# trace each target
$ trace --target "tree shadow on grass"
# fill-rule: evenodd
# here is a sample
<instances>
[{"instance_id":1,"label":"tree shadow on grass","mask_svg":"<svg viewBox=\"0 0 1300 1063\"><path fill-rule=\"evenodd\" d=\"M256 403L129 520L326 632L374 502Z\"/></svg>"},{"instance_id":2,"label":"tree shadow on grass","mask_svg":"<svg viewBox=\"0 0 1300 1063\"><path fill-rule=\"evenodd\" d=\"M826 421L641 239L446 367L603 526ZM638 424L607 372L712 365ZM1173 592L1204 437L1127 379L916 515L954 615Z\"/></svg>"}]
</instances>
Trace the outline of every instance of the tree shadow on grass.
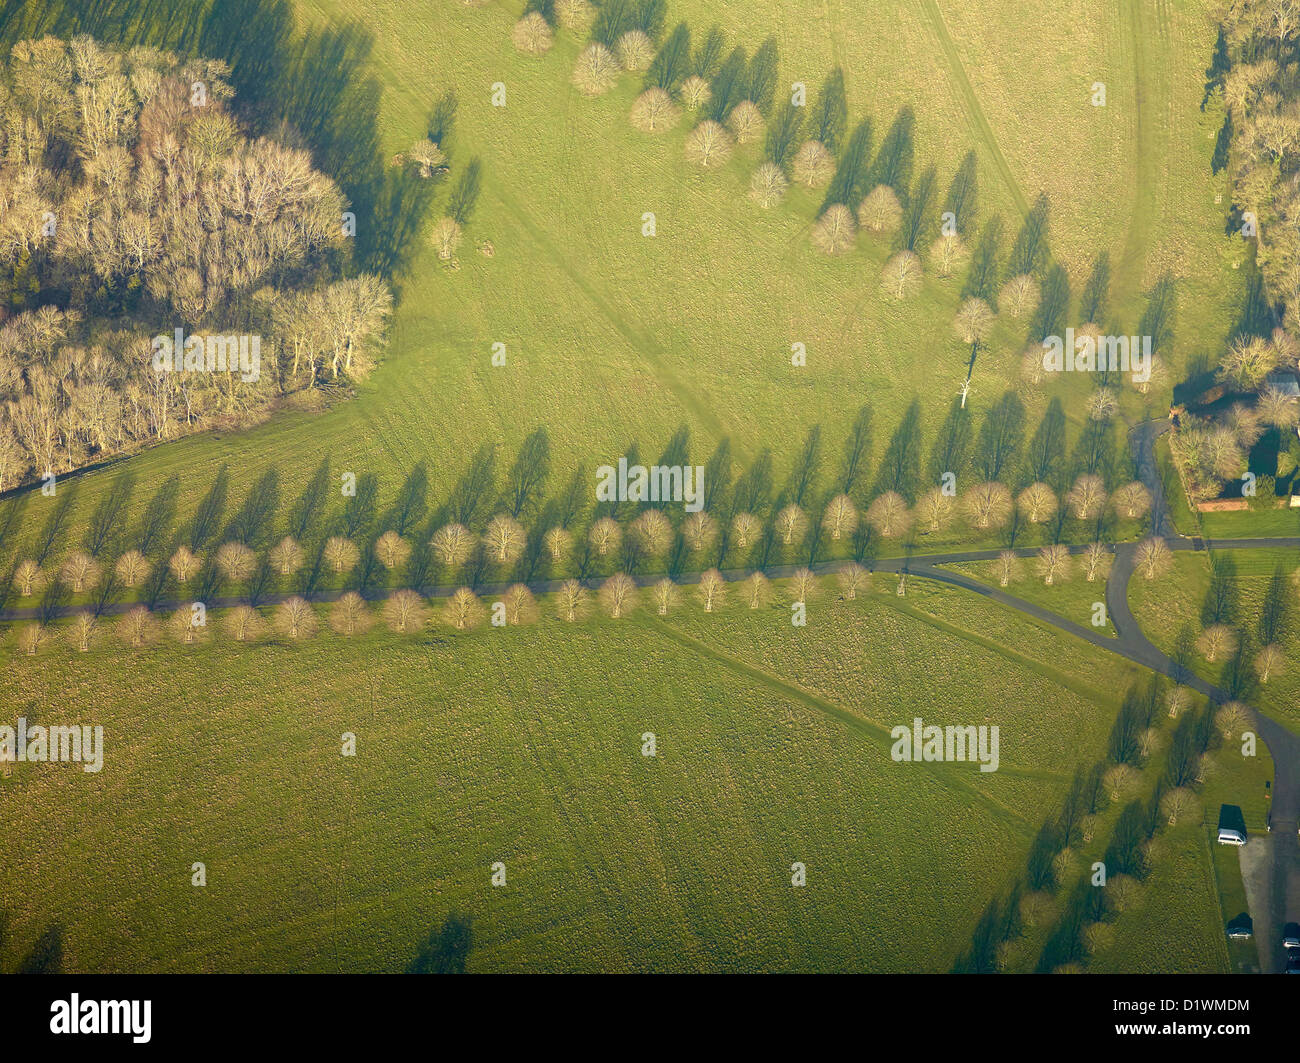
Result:
<instances>
[{"instance_id":1,"label":"tree shadow on grass","mask_svg":"<svg viewBox=\"0 0 1300 1063\"><path fill-rule=\"evenodd\" d=\"M467 958L473 943L472 923L469 918L453 911L446 918L440 930L431 933L407 968L407 973L429 973L444 974L465 972Z\"/></svg>"}]
</instances>

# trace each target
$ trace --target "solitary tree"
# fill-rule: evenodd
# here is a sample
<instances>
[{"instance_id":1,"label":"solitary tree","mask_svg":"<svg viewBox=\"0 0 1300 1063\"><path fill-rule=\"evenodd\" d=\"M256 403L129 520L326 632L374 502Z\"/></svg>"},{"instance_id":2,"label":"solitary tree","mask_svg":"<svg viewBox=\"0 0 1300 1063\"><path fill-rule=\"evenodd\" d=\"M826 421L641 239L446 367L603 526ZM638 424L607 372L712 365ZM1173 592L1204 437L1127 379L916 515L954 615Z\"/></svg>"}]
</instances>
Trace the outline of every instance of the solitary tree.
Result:
<instances>
[{"instance_id":1,"label":"solitary tree","mask_svg":"<svg viewBox=\"0 0 1300 1063\"><path fill-rule=\"evenodd\" d=\"M650 509L645 511L633 520L629 528L629 533L640 549L649 556L658 558L664 555L672 544L673 530L671 523L662 510Z\"/></svg>"},{"instance_id":2,"label":"solitary tree","mask_svg":"<svg viewBox=\"0 0 1300 1063\"><path fill-rule=\"evenodd\" d=\"M1216 727L1225 740L1231 740L1234 736L1244 731L1250 724L1251 719L1249 710L1239 701L1229 701L1218 708L1214 716L1214 722Z\"/></svg>"},{"instance_id":3,"label":"solitary tree","mask_svg":"<svg viewBox=\"0 0 1300 1063\"><path fill-rule=\"evenodd\" d=\"M550 25L539 12L534 11L523 16L515 25L512 32L512 40L517 50L526 55L541 55L548 51L553 43L553 35Z\"/></svg>"},{"instance_id":4,"label":"solitary tree","mask_svg":"<svg viewBox=\"0 0 1300 1063\"><path fill-rule=\"evenodd\" d=\"M558 565L563 563L571 554L574 542L573 535L567 528L557 526L548 530L543 537L543 543L553 564Z\"/></svg>"},{"instance_id":5,"label":"solitary tree","mask_svg":"<svg viewBox=\"0 0 1300 1063\"><path fill-rule=\"evenodd\" d=\"M1028 274L1019 274L1009 279L1003 286L999 294L998 306L1013 318L1020 318L1033 312L1037 307L1040 296L1040 288L1036 279Z\"/></svg>"},{"instance_id":6,"label":"solitary tree","mask_svg":"<svg viewBox=\"0 0 1300 1063\"><path fill-rule=\"evenodd\" d=\"M1199 816L1200 809L1198 796L1191 788L1179 787L1168 791L1162 797L1160 803L1161 812L1169 827L1175 827L1182 821L1195 821Z\"/></svg>"},{"instance_id":7,"label":"solitary tree","mask_svg":"<svg viewBox=\"0 0 1300 1063\"><path fill-rule=\"evenodd\" d=\"M592 524L589 533L589 540L599 556L604 557L617 550L622 538L622 530L618 523L610 517L601 517Z\"/></svg>"},{"instance_id":8,"label":"solitary tree","mask_svg":"<svg viewBox=\"0 0 1300 1063\"><path fill-rule=\"evenodd\" d=\"M1022 567L1020 558L1011 550L1004 550L999 554L997 565L1000 586L1006 587L1014 579L1018 578Z\"/></svg>"},{"instance_id":9,"label":"solitary tree","mask_svg":"<svg viewBox=\"0 0 1300 1063\"><path fill-rule=\"evenodd\" d=\"M774 206L782 199L788 187L789 182L782 168L774 162L766 161L756 169L751 179L750 190L750 197L764 209Z\"/></svg>"},{"instance_id":10,"label":"solitary tree","mask_svg":"<svg viewBox=\"0 0 1300 1063\"><path fill-rule=\"evenodd\" d=\"M1091 520L1099 516L1103 510L1106 502L1106 495L1104 483L1100 476L1093 474L1082 474L1075 481L1066 497L1066 501L1072 516L1080 520Z\"/></svg>"},{"instance_id":11,"label":"solitary tree","mask_svg":"<svg viewBox=\"0 0 1300 1063\"><path fill-rule=\"evenodd\" d=\"M929 259L936 273L943 278L952 277L969 259L971 253L957 232L947 232L942 234L930 245Z\"/></svg>"},{"instance_id":12,"label":"solitary tree","mask_svg":"<svg viewBox=\"0 0 1300 1063\"><path fill-rule=\"evenodd\" d=\"M897 194L887 185L878 185L863 199L858 208L858 222L862 229L874 235L882 235L894 233L901 224L903 213Z\"/></svg>"},{"instance_id":13,"label":"solitary tree","mask_svg":"<svg viewBox=\"0 0 1300 1063\"><path fill-rule=\"evenodd\" d=\"M42 581L43 575L41 568L37 563L29 559L25 559L17 565L14 575L14 579L19 588L20 595L24 597L30 597Z\"/></svg>"},{"instance_id":14,"label":"solitary tree","mask_svg":"<svg viewBox=\"0 0 1300 1063\"><path fill-rule=\"evenodd\" d=\"M1114 507L1119 516L1125 519L1139 519L1149 511L1152 499L1149 491L1141 482L1135 481L1119 487L1113 495L1111 500Z\"/></svg>"},{"instance_id":15,"label":"solitary tree","mask_svg":"<svg viewBox=\"0 0 1300 1063\"><path fill-rule=\"evenodd\" d=\"M915 508L915 514L922 530L931 534L937 533L948 527L952 520L955 507L955 498L937 487L928 491L919 499Z\"/></svg>"},{"instance_id":16,"label":"solitary tree","mask_svg":"<svg viewBox=\"0 0 1300 1063\"><path fill-rule=\"evenodd\" d=\"M1093 542L1086 546L1082 556L1083 564L1087 581L1092 582L1100 575L1105 577L1108 572L1111 557L1111 553L1106 546L1099 542Z\"/></svg>"},{"instance_id":17,"label":"solitary tree","mask_svg":"<svg viewBox=\"0 0 1300 1063\"><path fill-rule=\"evenodd\" d=\"M572 81L581 92L589 96L602 95L614 86L620 69L619 61L607 47L597 42L590 42L580 54L574 69Z\"/></svg>"},{"instance_id":18,"label":"solitary tree","mask_svg":"<svg viewBox=\"0 0 1300 1063\"><path fill-rule=\"evenodd\" d=\"M71 627L71 639L75 644L79 652L87 652L94 636L97 631L98 623L93 613L83 610L74 615Z\"/></svg>"},{"instance_id":19,"label":"solitary tree","mask_svg":"<svg viewBox=\"0 0 1300 1063\"><path fill-rule=\"evenodd\" d=\"M659 87L651 87L640 94L630 110L630 121L634 128L644 133L659 133L671 128L679 121L681 114L667 90Z\"/></svg>"},{"instance_id":20,"label":"solitary tree","mask_svg":"<svg viewBox=\"0 0 1300 1063\"><path fill-rule=\"evenodd\" d=\"M847 562L837 570L837 577L844 598L848 600L855 600L859 592L864 591L869 587L870 575L863 566L854 562Z\"/></svg>"},{"instance_id":21,"label":"solitary tree","mask_svg":"<svg viewBox=\"0 0 1300 1063\"><path fill-rule=\"evenodd\" d=\"M1141 773L1128 763L1119 763L1110 767L1103 775L1103 785L1112 803L1131 797L1136 791L1141 779Z\"/></svg>"},{"instance_id":22,"label":"solitary tree","mask_svg":"<svg viewBox=\"0 0 1300 1063\"><path fill-rule=\"evenodd\" d=\"M23 626L19 632L17 643L19 650L27 656L35 656L40 648L51 639L52 633L47 626L39 622L33 622Z\"/></svg>"},{"instance_id":23,"label":"solitary tree","mask_svg":"<svg viewBox=\"0 0 1300 1063\"><path fill-rule=\"evenodd\" d=\"M763 606L770 599L770 581L762 572L754 571L745 580L743 584L744 595L750 609L757 609Z\"/></svg>"},{"instance_id":24,"label":"solitary tree","mask_svg":"<svg viewBox=\"0 0 1300 1063\"><path fill-rule=\"evenodd\" d=\"M810 140L803 143L796 153L792 165L793 178L803 186L810 188L822 187L829 181L835 170L834 158L829 150L821 142Z\"/></svg>"},{"instance_id":25,"label":"solitary tree","mask_svg":"<svg viewBox=\"0 0 1300 1063\"><path fill-rule=\"evenodd\" d=\"M1109 421L1118 411L1118 401L1114 388L1102 387L1097 389L1090 395L1086 406L1090 419L1097 421Z\"/></svg>"},{"instance_id":26,"label":"solitary tree","mask_svg":"<svg viewBox=\"0 0 1300 1063\"><path fill-rule=\"evenodd\" d=\"M280 604L276 612L276 624L283 635L296 641L309 638L314 635L317 629L317 617L312 607L302 596L293 596Z\"/></svg>"},{"instance_id":27,"label":"solitary tree","mask_svg":"<svg viewBox=\"0 0 1300 1063\"><path fill-rule=\"evenodd\" d=\"M746 512L737 513L732 522L732 530L733 546L742 551L746 551L751 547L761 533L762 523L753 514Z\"/></svg>"},{"instance_id":28,"label":"solitary tree","mask_svg":"<svg viewBox=\"0 0 1300 1063\"><path fill-rule=\"evenodd\" d=\"M792 601L797 603L806 604L808 599L816 590L818 585L817 578L808 567L800 567L791 578L791 589Z\"/></svg>"},{"instance_id":29,"label":"solitary tree","mask_svg":"<svg viewBox=\"0 0 1300 1063\"><path fill-rule=\"evenodd\" d=\"M118 624L119 635L131 648L141 648L153 640L157 625L150 611L144 605L137 605L124 614Z\"/></svg>"},{"instance_id":30,"label":"solitary tree","mask_svg":"<svg viewBox=\"0 0 1300 1063\"><path fill-rule=\"evenodd\" d=\"M643 72L648 69L655 56L654 45L648 34L638 28L623 33L617 43L618 60L623 70L631 72Z\"/></svg>"},{"instance_id":31,"label":"solitary tree","mask_svg":"<svg viewBox=\"0 0 1300 1063\"><path fill-rule=\"evenodd\" d=\"M509 587L504 596L504 601L506 608L506 618L508 623L517 626L533 622L537 615L536 601L531 591L525 584L517 583Z\"/></svg>"},{"instance_id":32,"label":"solitary tree","mask_svg":"<svg viewBox=\"0 0 1300 1063\"><path fill-rule=\"evenodd\" d=\"M738 144L752 143L763 135L765 124L763 117L756 104L749 100L742 100L732 110L727 120L727 125Z\"/></svg>"},{"instance_id":33,"label":"solitary tree","mask_svg":"<svg viewBox=\"0 0 1300 1063\"><path fill-rule=\"evenodd\" d=\"M204 640L207 632L206 624L197 623L197 617L187 604L174 611L169 618L167 626L172 635L178 642L188 645Z\"/></svg>"},{"instance_id":34,"label":"solitary tree","mask_svg":"<svg viewBox=\"0 0 1300 1063\"><path fill-rule=\"evenodd\" d=\"M657 615L663 616L668 614L670 610L676 603L678 599L678 589L671 579L665 577L656 582L653 588L652 595L656 608Z\"/></svg>"},{"instance_id":35,"label":"solitary tree","mask_svg":"<svg viewBox=\"0 0 1300 1063\"><path fill-rule=\"evenodd\" d=\"M554 8L557 21L560 27L570 31L579 36L584 36L590 29L596 17L596 9L590 0L555 0Z\"/></svg>"},{"instance_id":36,"label":"solitary tree","mask_svg":"<svg viewBox=\"0 0 1300 1063\"><path fill-rule=\"evenodd\" d=\"M683 523L682 532L688 547L693 554L699 555L707 551L716 540L718 531L717 523L704 509L689 515Z\"/></svg>"}]
</instances>

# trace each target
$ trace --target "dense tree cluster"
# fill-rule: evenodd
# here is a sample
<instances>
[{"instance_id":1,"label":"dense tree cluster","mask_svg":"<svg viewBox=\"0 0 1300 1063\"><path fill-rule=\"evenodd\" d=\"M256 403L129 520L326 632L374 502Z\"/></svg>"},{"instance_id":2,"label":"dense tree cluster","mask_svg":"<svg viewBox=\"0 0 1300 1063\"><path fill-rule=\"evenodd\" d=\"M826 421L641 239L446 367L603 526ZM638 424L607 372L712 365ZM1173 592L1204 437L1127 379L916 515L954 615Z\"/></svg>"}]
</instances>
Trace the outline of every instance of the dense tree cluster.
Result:
<instances>
[{"instance_id":1,"label":"dense tree cluster","mask_svg":"<svg viewBox=\"0 0 1300 1063\"><path fill-rule=\"evenodd\" d=\"M388 286L372 274L351 275L346 201L333 181L319 172L288 129L282 139L246 136L229 105L233 96L223 61L187 58L151 48L112 49L84 37L17 42L0 74L0 273L8 318L0 328L0 489L225 420L243 419L291 391L363 375L373 364L392 302ZM253 380L231 372L158 372L151 341L178 329L186 336L257 336L260 369Z\"/></svg>"}]
</instances>

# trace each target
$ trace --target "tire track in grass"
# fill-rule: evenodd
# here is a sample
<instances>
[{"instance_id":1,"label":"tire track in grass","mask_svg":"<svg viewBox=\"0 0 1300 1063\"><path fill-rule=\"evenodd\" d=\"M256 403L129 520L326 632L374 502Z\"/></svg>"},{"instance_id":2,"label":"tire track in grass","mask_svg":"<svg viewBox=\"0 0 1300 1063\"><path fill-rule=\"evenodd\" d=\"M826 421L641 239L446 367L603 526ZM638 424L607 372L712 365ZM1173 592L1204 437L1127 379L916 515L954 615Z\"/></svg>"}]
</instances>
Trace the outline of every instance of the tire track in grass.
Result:
<instances>
[{"instance_id":1,"label":"tire track in grass","mask_svg":"<svg viewBox=\"0 0 1300 1063\"><path fill-rule=\"evenodd\" d=\"M654 625L670 638L685 647L781 696L788 701L809 707L838 722L883 750L889 750L893 740L888 729L745 661L720 651L661 619L653 618ZM962 780L948 764L930 764L930 777L941 786L960 793L984 806L994 817L1019 835L1028 836L1033 828L1022 816L972 785Z\"/></svg>"},{"instance_id":2,"label":"tire track in grass","mask_svg":"<svg viewBox=\"0 0 1300 1063\"><path fill-rule=\"evenodd\" d=\"M1029 204L998 144L996 137L968 77L953 40L949 34L936 0L921 0L920 6L927 16L950 69L953 80L966 102L971 124L978 140L986 149L1020 213L1026 217L1029 212Z\"/></svg>"}]
</instances>

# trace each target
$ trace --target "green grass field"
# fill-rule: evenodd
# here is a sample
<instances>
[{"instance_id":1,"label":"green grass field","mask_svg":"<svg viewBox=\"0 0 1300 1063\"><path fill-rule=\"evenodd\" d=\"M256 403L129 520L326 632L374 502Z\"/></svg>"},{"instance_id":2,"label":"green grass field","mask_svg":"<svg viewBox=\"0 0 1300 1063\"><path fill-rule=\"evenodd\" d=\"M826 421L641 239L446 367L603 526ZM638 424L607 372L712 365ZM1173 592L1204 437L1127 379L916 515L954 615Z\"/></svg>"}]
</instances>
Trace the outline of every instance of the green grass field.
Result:
<instances>
[{"instance_id":1,"label":"green grass field","mask_svg":"<svg viewBox=\"0 0 1300 1063\"><path fill-rule=\"evenodd\" d=\"M692 599L671 615L458 633L441 624L406 640L379 630L350 643L326 631L304 644L165 646L131 654L107 641L84 656L59 639L32 660L17 653L15 626L0 635L0 705L43 722L102 722L109 756L101 775L24 765L0 783L2 971L56 929L65 970L402 970L451 914L473 919L470 971L947 970L969 942L980 912L1023 868L1032 837L1079 769L1102 758L1121 695L1140 670L968 593L877 576L864 602L835 602L827 587L798 630L785 604L705 615ZM449 87L461 98L452 166L483 156L484 192L453 271L426 249L403 280L386 360L353 398L319 413L285 410L250 431L193 436L64 481L59 495L72 501L52 554L71 548L124 475L136 484L117 518L128 539L158 488L174 475L181 524L227 466L229 519L270 468L286 507L328 454L332 473L378 474L381 513L418 462L428 466L433 506L446 499L481 446L494 452L498 480L532 430L548 430L556 491L575 469L616 461L633 442L651 460L685 424L697 464L729 436L739 472L770 447L780 485L809 429L821 425L829 474L858 407L874 407L873 470L910 402L920 401L926 452L965 375L969 352L951 333L962 280L928 276L918 297L894 304L878 288L887 249L861 236L852 254L829 260L807 238L821 194L796 190L766 213L746 196L758 146L744 147L721 173L700 174L682 157L686 125L652 139L628 125L634 79L591 101L569 81L579 42L562 31L548 56L525 59L509 43L522 2L307 0L298 10L313 25L359 19L374 35L383 147L394 155L422 134L429 104ZM1198 3L1066 3L1025 33L1022 5L968 0L876 4L868 14L843 0L760 6L735 0L671 0L668 15L701 31L714 21L751 49L773 34L781 47L782 79L817 86L834 63L846 68L851 121L870 111L878 142L901 105L916 111L916 172L934 163L941 194L968 149L978 157L981 221L1001 211L1006 255L1027 207L1042 193L1051 203L1050 243L1078 295L1099 252L1111 256L1108 329L1134 333L1157 279L1175 278L1178 308L1166 357L1174 372L1219 350L1243 299L1237 247L1225 237L1208 162L1218 122L1198 109L1215 30ZM1091 970L1227 970L1213 877L1198 834L1180 830L1167 841L1140 908L1120 919L1116 944ZM912 721L1000 726L1002 768L893 763L888 729ZM1182 556L1165 584L1134 586L1134 610L1162 647L1199 603L1198 558ZM970 401L974 425L1016 380L1026 323L1002 319L977 358ZM4 565L32 551L57 504L33 492L0 502ZM1084 624L1105 588L1076 576L1057 589L1029 576L1007 589ZM1053 396L1065 403L1072 451L1092 382L1067 377L1028 402L1027 435ZM1126 385L1116 428L1167 412L1167 390L1144 399ZM1296 723L1297 675L1270 682L1262 707ZM1041 932L1028 938L1020 967L1033 969ZM954 532L934 544L1001 545ZM342 733L357 734L357 757L339 756ZM790 366L792 343L807 345L807 368ZM208 886L190 885L192 862L206 863ZM808 886L791 887L792 863L807 865ZM491 107L492 83L506 84L507 106ZM645 731L659 741L655 759L639 754ZM1092 107L1093 82L1106 84L1107 106ZM641 236L644 212L656 214L656 237ZM506 864L506 885L489 884L495 861ZM507 345L507 366L489 361L496 342Z\"/></svg>"}]
</instances>

